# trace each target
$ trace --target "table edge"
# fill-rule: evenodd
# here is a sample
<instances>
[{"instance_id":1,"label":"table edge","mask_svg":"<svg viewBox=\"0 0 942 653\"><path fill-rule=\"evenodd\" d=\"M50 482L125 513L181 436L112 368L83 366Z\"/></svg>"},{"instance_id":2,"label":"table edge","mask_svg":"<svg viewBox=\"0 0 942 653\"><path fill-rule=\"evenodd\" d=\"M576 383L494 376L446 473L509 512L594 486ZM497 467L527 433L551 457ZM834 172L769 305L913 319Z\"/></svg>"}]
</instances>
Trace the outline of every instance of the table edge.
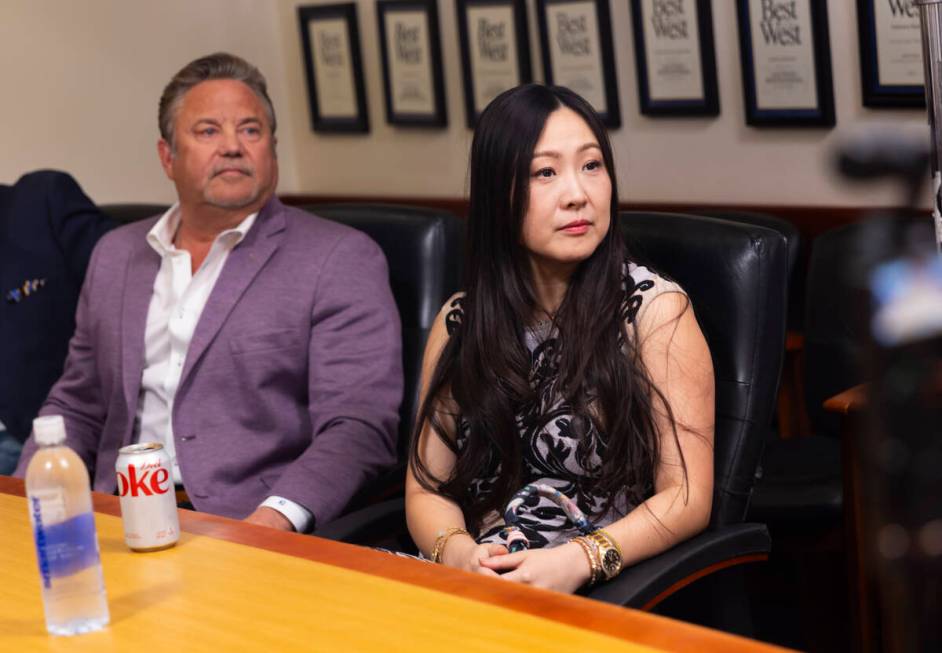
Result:
<instances>
[{"instance_id":1,"label":"table edge","mask_svg":"<svg viewBox=\"0 0 942 653\"><path fill-rule=\"evenodd\" d=\"M180 509L180 525L182 531L275 552L409 584L521 612L641 645L672 650L722 651L731 653L788 650L777 646L653 614L572 595L542 590L377 551L367 548L302 534L279 531L224 517ZM98 513L120 517L120 504L116 496L92 492L94 510ZM24 480L0 475L0 493L25 497Z\"/></svg>"}]
</instances>

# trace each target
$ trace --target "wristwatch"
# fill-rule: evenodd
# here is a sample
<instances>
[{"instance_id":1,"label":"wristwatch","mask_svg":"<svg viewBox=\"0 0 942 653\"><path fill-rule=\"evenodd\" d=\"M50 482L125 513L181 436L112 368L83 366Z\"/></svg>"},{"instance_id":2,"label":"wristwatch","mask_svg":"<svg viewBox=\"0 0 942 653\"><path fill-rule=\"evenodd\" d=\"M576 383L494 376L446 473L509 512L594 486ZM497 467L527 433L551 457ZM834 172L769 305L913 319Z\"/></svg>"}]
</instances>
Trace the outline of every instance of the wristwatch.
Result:
<instances>
[{"instance_id":1,"label":"wristwatch","mask_svg":"<svg viewBox=\"0 0 942 653\"><path fill-rule=\"evenodd\" d=\"M593 532L587 535L597 548L599 561L601 565L601 571L604 580L610 580L619 574L622 568L623 560L621 551L614 539L604 531L600 529Z\"/></svg>"}]
</instances>

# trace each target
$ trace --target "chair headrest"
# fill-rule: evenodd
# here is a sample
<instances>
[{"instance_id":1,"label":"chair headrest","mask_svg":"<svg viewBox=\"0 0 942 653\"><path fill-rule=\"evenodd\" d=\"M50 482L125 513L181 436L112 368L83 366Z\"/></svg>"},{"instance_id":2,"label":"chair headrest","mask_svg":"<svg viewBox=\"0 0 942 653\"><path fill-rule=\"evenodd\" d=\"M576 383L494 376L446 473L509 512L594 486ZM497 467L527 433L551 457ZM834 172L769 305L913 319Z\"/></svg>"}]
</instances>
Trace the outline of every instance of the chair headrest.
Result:
<instances>
[{"instance_id":1,"label":"chair headrest","mask_svg":"<svg viewBox=\"0 0 942 653\"><path fill-rule=\"evenodd\" d=\"M446 299L459 289L463 223L448 211L402 205L359 203L305 205L300 208L324 218L347 225L364 232L374 240L384 252L390 271L390 283L405 327L412 326L427 330Z\"/></svg>"},{"instance_id":2,"label":"chair headrest","mask_svg":"<svg viewBox=\"0 0 942 653\"><path fill-rule=\"evenodd\" d=\"M139 203L114 203L101 205L100 210L117 222L122 225L152 217L165 213L170 206L163 204Z\"/></svg>"}]
</instances>

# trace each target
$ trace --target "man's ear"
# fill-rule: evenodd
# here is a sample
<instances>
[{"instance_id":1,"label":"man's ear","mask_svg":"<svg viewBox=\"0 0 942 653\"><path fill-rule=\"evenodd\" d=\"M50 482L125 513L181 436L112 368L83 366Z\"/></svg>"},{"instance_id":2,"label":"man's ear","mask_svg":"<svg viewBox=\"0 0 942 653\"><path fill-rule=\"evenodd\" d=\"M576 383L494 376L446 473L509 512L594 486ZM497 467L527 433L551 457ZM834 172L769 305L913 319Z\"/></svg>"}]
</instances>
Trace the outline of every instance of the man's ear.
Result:
<instances>
[{"instance_id":1,"label":"man's ear","mask_svg":"<svg viewBox=\"0 0 942 653\"><path fill-rule=\"evenodd\" d=\"M174 180L172 166L174 153L171 144L163 138L160 138L157 145L160 162L168 178Z\"/></svg>"}]
</instances>

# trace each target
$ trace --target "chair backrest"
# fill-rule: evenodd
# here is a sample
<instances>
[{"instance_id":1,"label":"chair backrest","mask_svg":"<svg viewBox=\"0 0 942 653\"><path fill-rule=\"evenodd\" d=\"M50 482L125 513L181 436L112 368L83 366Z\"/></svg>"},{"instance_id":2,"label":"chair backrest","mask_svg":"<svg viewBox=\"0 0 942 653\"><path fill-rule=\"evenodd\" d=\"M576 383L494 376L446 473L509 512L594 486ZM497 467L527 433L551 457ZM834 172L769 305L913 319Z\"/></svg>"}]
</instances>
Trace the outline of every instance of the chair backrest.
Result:
<instances>
[{"instance_id":1,"label":"chair backrest","mask_svg":"<svg viewBox=\"0 0 942 653\"><path fill-rule=\"evenodd\" d=\"M619 222L633 259L680 283L689 295L698 320L711 350L716 381L715 474L712 525L741 522L745 517L765 439L771 421L784 352L787 263L786 243L780 233L761 226L706 217L666 213L622 212Z\"/></svg>"},{"instance_id":2,"label":"chair backrest","mask_svg":"<svg viewBox=\"0 0 942 653\"><path fill-rule=\"evenodd\" d=\"M816 237L812 244L808 268L804 332L804 384L805 404L814 434L839 438L839 416L823 409L824 400L864 381L862 364L867 336L866 312L868 308L868 298L852 279L851 264L860 264L868 255L873 246L868 246L864 235L870 224L858 223L834 228Z\"/></svg>"},{"instance_id":3,"label":"chair backrest","mask_svg":"<svg viewBox=\"0 0 942 653\"><path fill-rule=\"evenodd\" d=\"M400 413L400 450L406 449L417 406L422 357L428 333L438 312L448 297L459 289L463 233L463 222L447 211L401 205L344 203L307 205L302 208L321 217L348 225L366 233L378 244L385 254L389 268L391 288L399 311L402 324L404 384L404 395Z\"/></svg>"},{"instance_id":4,"label":"chair backrest","mask_svg":"<svg viewBox=\"0 0 942 653\"><path fill-rule=\"evenodd\" d=\"M797 261L800 249L801 241L798 229L792 222L769 214L759 212L717 209L695 210L696 215L715 218L766 227L780 233L785 240L787 250L788 270L791 275Z\"/></svg>"},{"instance_id":5,"label":"chair backrest","mask_svg":"<svg viewBox=\"0 0 942 653\"><path fill-rule=\"evenodd\" d=\"M803 273L796 272L796 266L801 254L803 243L797 227L790 221L765 213L747 211L706 209L693 212L699 215L767 227L780 233L785 240L786 244L788 261L788 302L787 325L790 329L801 330L803 326L804 315L805 277Z\"/></svg>"},{"instance_id":6,"label":"chair backrest","mask_svg":"<svg viewBox=\"0 0 942 653\"><path fill-rule=\"evenodd\" d=\"M169 207L169 205L161 204L137 203L116 203L112 204L99 205L100 210L117 222L122 225L158 215L164 213Z\"/></svg>"}]
</instances>

